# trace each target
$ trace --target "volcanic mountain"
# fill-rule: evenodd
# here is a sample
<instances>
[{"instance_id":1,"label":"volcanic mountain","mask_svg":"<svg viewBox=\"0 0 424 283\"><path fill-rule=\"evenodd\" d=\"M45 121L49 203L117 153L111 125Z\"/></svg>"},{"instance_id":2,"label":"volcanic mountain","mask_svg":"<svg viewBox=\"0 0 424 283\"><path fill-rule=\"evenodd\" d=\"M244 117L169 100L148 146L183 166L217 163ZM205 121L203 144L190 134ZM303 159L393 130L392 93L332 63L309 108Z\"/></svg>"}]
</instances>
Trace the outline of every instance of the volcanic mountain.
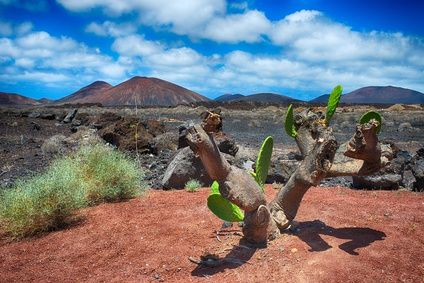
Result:
<instances>
[{"instance_id":1,"label":"volcanic mountain","mask_svg":"<svg viewBox=\"0 0 424 283\"><path fill-rule=\"evenodd\" d=\"M0 105L36 105L40 103L36 100L32 99L19 94L13 93L8 93L0 92Z\"/></svg>"},{"instance_id":2,"label":"volcanic mountain","mask_svg":"<svg viewBox=\"0 0 424 283\"><path fill-rule=\"evenodd\" d=\"M224 102L231 101L235 101L239 100L245 96L241 94L226 94L219 96L214 99L215 101Z\"/></svg>"},{"instance_id":3,"label":"volcanic mountain","mask_svg":"<svg viewBox=\"0 0 424 283\"><path fill-rule=\"evenodd\" d=\"M99 86L102 88L95 92L85 92L84 89L89 88L95 84L99 85L100 83L96 82L67 97L66 102L72 103L76 102L91 103L100 103L106 106L128 105L157 106L171 106L200 101L207 101L207 98L199 94L177 85L160 79L136 76L114 87L109 87L104 82ZM72 96L76 97L81 90L82 94L75 99Z\"/></svg>"},{"instance_id":4,"label":"volcanic mountain","mask_svg":"<svg viewBox=\"0 0 424 283\"><path fill-rule=\"evenodd\" d=\"M113 87L113 86L106 82L102 81L96 81L91 84L86 86L75 92L63 98L56 101L56 102L63 103L94 103L99 101L95 101L97 95L101 94L100 95L104 92Z\"/></svg>"},{"instance_id":5,"label":"volcanic mountain","mask_svg":"<svg viewBox=\"0 0 424 283\"><path fill-rule=\"evenodd\" d=\"M342 103L363 104L395 104L399 103L408 104L420 104L424 103L424 94L420 92L409 89L391 86L368 86L356 90L342 96L341 101ZM329 95L328 94L322 95L310 101L310 102L315 103L326 103L328 99Z\"/></svg>"},{"instance_id":6,"label":"volcanic mountain","mask_svg":"<svg viewBox=\"0 0 424 283\"><path fill-rule=\"evenodd\" d=\"M288 104L296 102L300 102L301 101L290 97L274 93L255 93L257 94L253 94L245 96L240 94L226 94L215 99L217 101L225 102L236 101L262 102L269 103L273 103Z\"/></svg>"}]
</instances>

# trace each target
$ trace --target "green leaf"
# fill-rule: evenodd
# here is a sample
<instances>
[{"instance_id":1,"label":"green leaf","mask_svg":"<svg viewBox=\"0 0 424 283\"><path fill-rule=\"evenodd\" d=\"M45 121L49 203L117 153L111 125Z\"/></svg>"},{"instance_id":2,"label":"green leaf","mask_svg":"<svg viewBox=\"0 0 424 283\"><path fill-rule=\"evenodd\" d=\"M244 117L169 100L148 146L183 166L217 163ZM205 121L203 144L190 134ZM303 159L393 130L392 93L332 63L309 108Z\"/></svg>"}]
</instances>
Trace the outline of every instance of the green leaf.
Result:
<instances>
[{"instance_id":1,"label":"green leaf","mask_svg":"<svg viewBox=\"0 0 424 283\"><path fill-rule=\"evenodd\" d=\"M263 187L265 183L267 177L272 155L273 147L273 140L272 136L268 136L264 141L259 152L258 157L256 163L256 174L255 179L263 191Z\"/></svg>"},{"instance_id":2,"label":"green leaf","mask_svg":"<svg viewBox=\"0 0 424 283\"><path fill-rule=\"evenodd\" d=\"M369 122L373 119L375 119L378 123L378 127L377 125L376 132L377 134L380 133L381 128L382 124L382 119L381 114L375 111L369 111L362 115L362 116L360 119L360 124L364 124Z\"/></svg>"},{"instance_id":3,"label":"green leaf","mask_svg":"<svg viewBox=\"0 0 424 283\"><path fill-rule=\"evenodd\" d=\"M211 186L211 194L218 194L216 193L220 194L219 187L219 183L216 181L214 181Z\"/></svg>"},{"instance_id":4,"label":"green leaf","mask_svg":"<svg viewBox=\"0 0 424 283\"><path fill-rule=\"evenodd\" d=\"M295 127L294 129L294 125L293 110L292 105L289 105L286 115L285 120L285 130L287 134L293 138L296 138L297 134Z\"/></svg>"},{"instance_id":5,"label":"green leaf","mask_svg":"<svg viewBox=\"0 0 424 283\"><path fill-rule=\"evenodd\" d=\"M341 85L337 85L333 90L329 97L329 99L327 105L326 113L325 118L326 125L329 125L329 123L337 108L340 100L343 89Z\"/></svg>"},{"instance_id":6,"label":"green leaf","mask_svg":"<svg viewBox=\"0 0 424 283\"><path fill-rule=\"evenodd\" d=\"M236 205L235 205L226 199L220 194L210 194L207 200L208 207L216 216L225 221L232 222L238 222L243 221L244 217L243 211Z\"/></svg>"}]
</instances>

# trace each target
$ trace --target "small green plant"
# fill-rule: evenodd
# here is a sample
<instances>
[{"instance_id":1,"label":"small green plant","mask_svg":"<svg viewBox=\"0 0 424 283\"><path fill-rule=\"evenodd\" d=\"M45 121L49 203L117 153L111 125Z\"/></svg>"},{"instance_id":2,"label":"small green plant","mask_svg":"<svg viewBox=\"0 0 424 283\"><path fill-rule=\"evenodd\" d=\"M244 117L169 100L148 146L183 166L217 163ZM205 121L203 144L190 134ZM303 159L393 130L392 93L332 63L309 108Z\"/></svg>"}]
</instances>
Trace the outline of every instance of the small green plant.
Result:
<instances>
[{"instance_id":1,"label":"small green plant","mask_svg":"<svg viewBox=\"0 0 424 283\"><path fill-rule=\"evenodd\" d=\"M201 187L201 183L197 180L195 179L193 179L186 182L185 187L186 191L191 192L195 192Z\"/></svg>"},{"instance_id":2,"label":"small green plant","mask_svg":"<svg viewBox=\"0 0 424 283\"><path fill-rule=\"evenodd\" d=\"M329 97L327 105L326 113L325 118L325 123L328 127L330 121L334 114L339 104L341 97L341 96L343 89L341 85L337 85L333 90Z\"/></svg>"},{"instance_id":3,"label":"small green plant","mask_svg":"<svg viewBox=\"0 0 424 283\"><path fill-rule=\"evenodd\" d=\"M290 106L288 107L285 119L285 130L288 135L293 138L296 138L297 134L296 130L294 126L293 110L292 105L288 105Z\"/></svg>"},{"instance_id":4,"label":"small green plant","mask_svg":"<svg viewBox=\"0 0 424 283\"><path fill-rule=\"evenodd\" d=\"M12 188L4 190L0 198L0 223L2 230L14 238L19 238L59 228L74 220L74 213L76 209L101 202L114 201L131 198L140 194L142 190L141 180L142 176L136 164L123 154L109 147L101 145L84 147L72 155L55 160L45 172L26 180L18 181Z\"/></svg>"},{"instance_id":5,"label":"small green plant","mask_svg":"<svg viewBox=\"0 0 424 283\"><path fill-rule=\"evenodd\" d=\"M382 120L381 114L375 111L369 111L362 115L359 122L360 124L364 124L369 122L373 119L377 121L378 123L378 125L376 129L376 133L379 134L381 130Z\"/></svg>"}]
</instances>

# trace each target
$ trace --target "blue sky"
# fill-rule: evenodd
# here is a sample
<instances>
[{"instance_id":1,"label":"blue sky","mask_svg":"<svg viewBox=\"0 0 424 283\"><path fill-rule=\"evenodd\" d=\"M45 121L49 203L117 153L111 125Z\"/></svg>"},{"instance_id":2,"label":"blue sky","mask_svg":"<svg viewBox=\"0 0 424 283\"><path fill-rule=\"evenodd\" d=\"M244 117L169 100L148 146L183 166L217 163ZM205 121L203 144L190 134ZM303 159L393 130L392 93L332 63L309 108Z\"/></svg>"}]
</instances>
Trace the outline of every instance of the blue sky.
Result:
<instances>
[{"instance_id":1,"label":"blue sky","mask_svg":"<svg viewBox=\"0 0 424 283\"><path fill-rule=\"evenodd\" d=\"M119 0L60 0L54 1L0 0L0 91L17 93L36 98L61 98L96 80L104 80L114 85L136 75L157 77L176 83L212 98L227 93L275 92L302 99L309 99L330 91L337 84L342 84L346 92L368 85L392 85L424 91L424 1L358 0L333 1L317 0L243 1L207 0Z\"/></svg>"}]
</instances>

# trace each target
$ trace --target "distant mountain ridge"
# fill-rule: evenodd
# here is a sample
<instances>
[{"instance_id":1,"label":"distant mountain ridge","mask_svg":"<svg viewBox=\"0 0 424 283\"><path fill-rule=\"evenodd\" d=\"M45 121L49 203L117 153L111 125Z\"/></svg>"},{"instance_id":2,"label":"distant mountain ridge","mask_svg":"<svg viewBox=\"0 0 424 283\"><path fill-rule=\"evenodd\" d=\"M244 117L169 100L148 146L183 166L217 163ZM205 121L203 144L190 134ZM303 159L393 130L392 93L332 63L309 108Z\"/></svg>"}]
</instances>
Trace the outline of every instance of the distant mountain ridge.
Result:
<instances>
[{"instance_id":1,"label":"distant mountain ridge","mask_svg":"<svg viewBox=\"0 0 424 283\"><path fill-rule=\"evenodd\" d=\"M96 81L67 96L55 101L43 98L38 100L34 99L15 93L0 92L0 105L35 105L55 103L100 103L107 106L130 105L136 104L143 106L174 106L179 104L183 104L210 101L209 99L197 93L172 83L156 78L140 77L136 76L114 87L105 81ZM364 104L424 104L424 94L414 90L399 87L389 86L368 86L356 90L342 96L341 103ZM226 94L213 99L218 102L245 101L273 103L280 103L284 104L302 102L301 100L278 94L272 93L257 93L252 95L232 94ZM326 94L313 99L308 102L312 103L326 103L330 95Z\"/></svg>"},{"instance_id":2,"label":"distant mountain ridge","mask_svg":"<svg viewBox=\"0 0 424 283\"><path fill-rule=\"evenodd\" d=\"M369 87L364 87L343 95L341 99L341 103L362 104L395 104L399 103L406 104L424 104L424 94L420 92L413 90L399 87L389 86L367 86ZM311 100L308 102L315 103L326 103L330 94L325 94Z\"/></svg>"},{"instance_id":3,"label":"distant mountain ridge","mask_svg":"<svg viewBox=\"0 0 424 283\"><path fill-rule=\"evenodd\" d=\"M243 95L241 94L225 94L220 96L219 96L214 99L216 101L222 102L231 101L237 100L242 98L246 96Z\"/></svg>"},{"instance_id":4,"label":"distant mountain ridge","mask_svg":"<svg viewBox=\"0 0 424 283\"><path fill-rule=\"evenodd\" d=\"M241 94L226 94L215 98L215 101L225 102L238 101L263 102L266 103L278 103L285 104L298 102L302 102L303 101L297 99L286 96L280 94L272 93L256 93L249 95L245 96Z\"/></svg>"}]
</instances>

